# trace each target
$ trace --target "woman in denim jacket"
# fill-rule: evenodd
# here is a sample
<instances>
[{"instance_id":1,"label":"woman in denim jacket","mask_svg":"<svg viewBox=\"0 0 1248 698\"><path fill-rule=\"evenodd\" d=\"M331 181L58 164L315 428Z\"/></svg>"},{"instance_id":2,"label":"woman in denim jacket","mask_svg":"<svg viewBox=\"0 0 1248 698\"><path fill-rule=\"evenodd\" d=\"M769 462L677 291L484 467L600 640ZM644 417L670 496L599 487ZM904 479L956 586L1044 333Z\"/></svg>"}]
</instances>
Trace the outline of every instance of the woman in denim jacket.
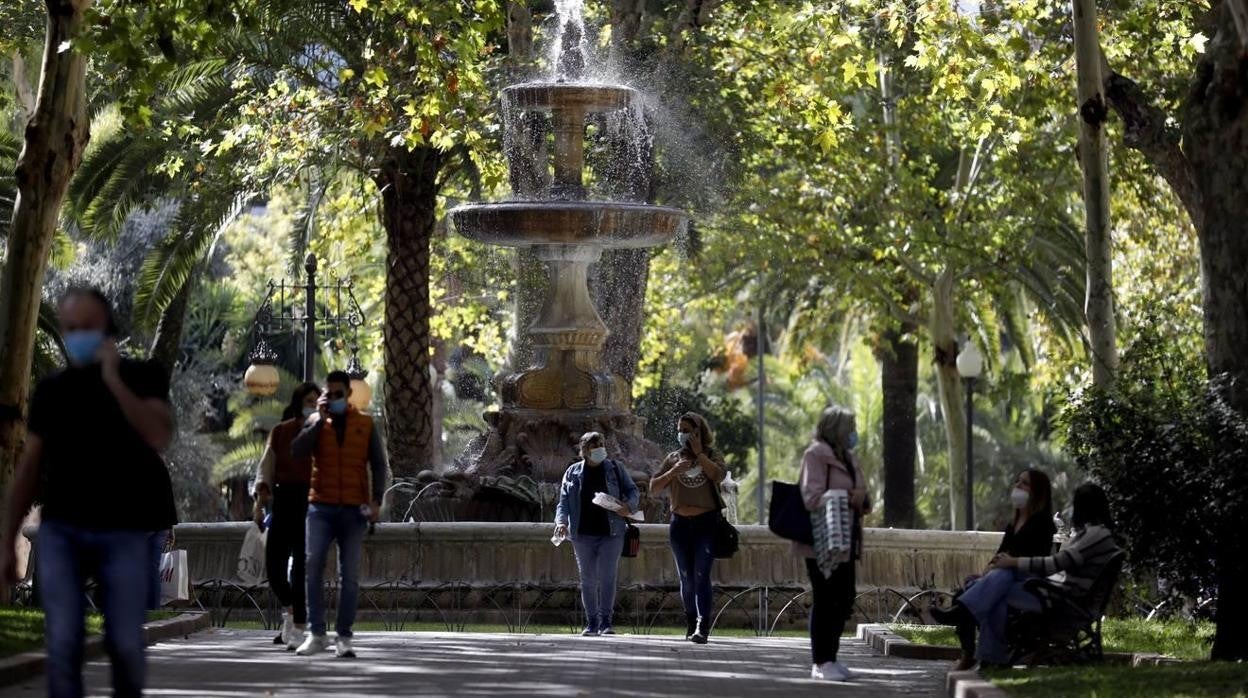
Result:
<instances>
[{"instance_id":1,"label":"woman in denim jacket","mask_svg":"<svg viewBox=\"0 0 1248 698\"><path fill-rule=\"evenodd\" d=\"M624 517L638 508L640 491L622 466L607 458L603 435L597 432L587 432L580 440L581 460L571 465L563 477L555 519L557 536L572 539L580 577L582 600L588 622L582 636L613 635L612 619L617 583L616 579L618 562L622 552L627 524ZM592 499L597 492L604 492L623 502L626 508L622 515L593 504Z\"/></svg>"}]
</instances>

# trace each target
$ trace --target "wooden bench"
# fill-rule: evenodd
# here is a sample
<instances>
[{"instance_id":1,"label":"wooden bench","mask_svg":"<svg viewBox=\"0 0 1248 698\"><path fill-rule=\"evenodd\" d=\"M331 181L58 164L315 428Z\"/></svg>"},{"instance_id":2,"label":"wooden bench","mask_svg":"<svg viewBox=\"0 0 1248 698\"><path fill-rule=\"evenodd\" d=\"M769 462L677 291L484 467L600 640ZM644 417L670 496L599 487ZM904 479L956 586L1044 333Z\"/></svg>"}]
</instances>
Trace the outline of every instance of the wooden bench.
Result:
<instances>
[{"instance_id":1,"label":"wooden bench","mask_svg":"<svg viewBox=\"0 0 1248 698\"><path fill-rule=\"evenodd\" d=\"M1061 585L1046 578L1028 580L1023 587L1041 600L1042 609L1037 612L1012 612L1007 626L1007 641L1011 649L1011 664L1066 664L1096 661L1103 659L1102 620L1118 581L1125 558L1125 552L1119 551L1109 559L1086 594L1074 597Z\"/></svg>"}]
</instances>

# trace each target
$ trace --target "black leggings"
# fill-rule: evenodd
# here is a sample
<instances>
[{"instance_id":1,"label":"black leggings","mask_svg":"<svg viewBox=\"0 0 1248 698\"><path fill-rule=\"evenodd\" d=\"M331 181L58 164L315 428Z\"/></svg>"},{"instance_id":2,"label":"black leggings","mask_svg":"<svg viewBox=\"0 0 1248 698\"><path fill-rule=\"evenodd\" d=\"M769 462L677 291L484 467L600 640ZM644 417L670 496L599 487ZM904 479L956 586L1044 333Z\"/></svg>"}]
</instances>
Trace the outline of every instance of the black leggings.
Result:
<instances>
[{"instance_id":1,"label":"black leggings","mask_svg":"<svg viewBox=\"0 0 1248 698\"><path fill-rule=\"evenodd\" d=\"M306 622L305 553L306 522L309 490L308 486L276 484L274 488L272 504L272 516L265 551L267 573L271 590L284 607L293 607L294 623L302 624Z\"/></svg>"},{"instance_id":2,"label":"black leggings","mask_svg":"<svg viewBox=\"0 0 1248 698\"><path fill-rule=\"evenodd\" d=\"M815 560L807 557L806 566L811 580L813 601L809 620L812 660L815 665L836 661L839 648L839 642L847 622L852 615L856 591L855 582L855 563L852 559L841 563L827 579L821 573Z\"/></svg>"}]
</instances>

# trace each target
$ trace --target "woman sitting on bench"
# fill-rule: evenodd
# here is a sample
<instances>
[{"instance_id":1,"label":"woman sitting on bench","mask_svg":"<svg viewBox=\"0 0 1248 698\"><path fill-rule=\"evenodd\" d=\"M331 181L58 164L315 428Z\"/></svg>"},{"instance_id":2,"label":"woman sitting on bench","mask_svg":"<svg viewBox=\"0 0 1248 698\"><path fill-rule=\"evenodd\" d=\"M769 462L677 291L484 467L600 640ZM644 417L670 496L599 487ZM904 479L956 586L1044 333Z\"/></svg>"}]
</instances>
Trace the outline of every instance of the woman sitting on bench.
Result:
<instances>
[{"instance_id":1,"label":"woman sitting on bench","mask_svg":"<svg viewBox=\"0 0 1248 698\"><path fill-rule=\"evenodd\" d=\"M996 584L1008 589L1019 577L1015 570L997 569L994 563L1004 556L1020 557L1044 556L1053 553L1053 540L1056 530L1053 520L1051 481L1041 470L1027 469L1020 473L1015 481L1010 496L1014 509L1013 519L1006 529L1000 545L983 574L971 578L954 598L955 603L974 588L976 594L988 594L995 597L1001 591L989 589ZM962 653L953 670L960 671L972 668L976 663L976 622L971 614L957 611L956 605L954 611L932 610L932 616L939 622L956 626Z\"/></svg>"},{"instance_id":2,"label":"woman sitting on bench","mask_svg":"<svg viewBox=\"0 0 1248 698\"><path fill-rule=\"evenodd\" d=\"M1105 566L1119 550L1110 530L1111 522L1107 498L1103 490L1095 484L1088 483L1081 486L1074 492L1072 522L1076 532L1057 554L1043 557L1016 557L1004 555L994 560L992 573L966 591L955 603L952 611L940 615L960 623L972 618L979 630L979 646L976 655L982 665L1003 665L1009 662L1010 654L1005 638L1007 616L1010 608L1035 612L1043 610L1040 599L1024 588L1025 579L1035 576L1053 576L1059 592L1075 598L1085 595ZM1013 573L1013 582L1004 583L1008 573ZM999 583L985 584L989 576Z\"/></svg>"}]
</instances>

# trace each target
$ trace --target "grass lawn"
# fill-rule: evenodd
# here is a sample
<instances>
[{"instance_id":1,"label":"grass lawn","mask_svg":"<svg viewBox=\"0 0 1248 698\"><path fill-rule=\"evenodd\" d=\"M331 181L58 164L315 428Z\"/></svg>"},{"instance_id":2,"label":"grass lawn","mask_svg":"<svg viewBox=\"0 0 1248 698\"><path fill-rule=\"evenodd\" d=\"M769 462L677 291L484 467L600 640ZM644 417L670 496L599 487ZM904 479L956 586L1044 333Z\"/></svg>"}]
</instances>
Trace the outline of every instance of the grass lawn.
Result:
<instances>
[{"instance_id":1,"label":"grass lawn","mask_svg":"<svg viewBox=\"0 0 1248 698\"><path fill-rule=\"evenodd\" d=\"M566 625L540 625L532 624L525 627L525 634L550 634L554 635L573 634L573 629ZM405 623L402 632L448 632L447 626L439 622ZM507 633L512 631L504 624L468 624L462 630L466 633ZM755 637L755 630L740 628L717 628L713 634L717 636L732 637ZM388 630L382 622L369 621L355 623L353 629L357 632L383 632ZM673 626L669 627L655 626L646 632L652 635L662 635L683 636L685 628ZM227 628L259 630L264 628L263 624L257 621L228 621ZM808 631L803 629L777 630L775 637L791 637L804 638L808 637ZM616 632L623 634L633 634L632 624L616 624ZM574 632L580 632L579 626Z\"/></svg>"},{"instance_id":2,"label":"grass lawn","mask_svg":"<svg viewBox=\"0 0 1248 698\"><path fill-rule=\"evenodd\" d=\"M39 649L43 646L44 618L42 611L35 609L0 608L0 658L32 650ZM86 629L89 635L102 633L103 617L97 614L87 616Z\"/></svg>"},{"instance_id":3,"label":"grass lawn","mask_svg":"<svg viewBox=\"0 0 1248 698\"><path fill-rule=\"evenodd\" d=\"M987 678L1010 695L1019 698L1059 696L1092 696L1098 698L1178 698L1211 696L1248 698L1248 663L1193 662L1184 664L1139 667L1109 666L1056 667L985 672Z\"/></svg>"},{"instance_id":4,"label":"grass lawn","mask_svg":"<svg viewBox=\"0 0 1248 698\"><path fill-rule=\"evenodd\" d=\"M1207 659L1215 629L1213 624L1208 622L1191 623L1183 621L1148 621L1137 618L1124 619L1116 618L1106 618L1103 624L1103 636L1106 652L1144 652L1157 653L1188 660ZM895 633L916 643L950 646L958 645L952 626L897 625L890 626Z\"/></svg>"},{"instance_id":5,"label":"grass lawn","mask_svg":"<svg viewBox=\"0 0 1248 698\"><path fill-rule=\"evenodd\" d=\"M0 607L0 658L23 652L43 648L44 616L40 609L32 609ZM103 630L103 616L97 613L90 613L86 618L86 631L88 635L100 634ZM178 614L163 612L153 612L148 614L149 621L171 617Z\"/></svg>"}]
</instances>

